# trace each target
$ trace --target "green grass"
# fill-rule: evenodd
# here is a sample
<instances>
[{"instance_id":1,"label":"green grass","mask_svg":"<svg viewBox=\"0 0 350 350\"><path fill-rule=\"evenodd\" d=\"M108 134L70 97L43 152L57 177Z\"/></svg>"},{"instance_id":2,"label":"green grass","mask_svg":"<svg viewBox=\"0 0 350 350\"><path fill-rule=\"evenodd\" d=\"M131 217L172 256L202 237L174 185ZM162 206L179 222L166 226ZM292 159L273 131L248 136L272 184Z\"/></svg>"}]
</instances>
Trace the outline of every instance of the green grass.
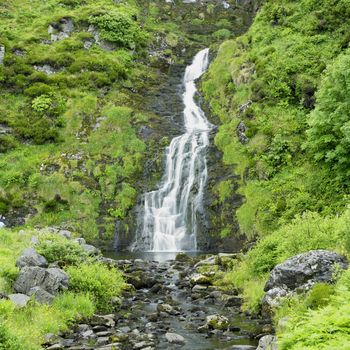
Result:
<instances>
[{"instance_id":1,"label":"green grass","mask_svg":"<svg viewBox=\"0 0 350 350\"><path fill-rule=\"evenodd\" d=\"M36 303L33 298L26 307L19 309L9 300L0 300L0 349L13 350L29 349L33 350L40 349L46 334L51 333L56 334L60 331L65 331L76 322L92 316L94 312L105 310L111 312L118 305L112 302L114 297L118 298L124 286L124 280L121 273L114 268L110 269L99 263L92 257L88 257L79 245L57 234L34 230L12 231L8 229L0 229L0 293L13 293L12 286L19 272L15 264L22 251L30 245L31 238L34 234L38 238L39 243L36 249L41 254L50 262L58 261L70 276L69 290L56 296L52 305L43 305Z\"/></svg>"}]
</instances>

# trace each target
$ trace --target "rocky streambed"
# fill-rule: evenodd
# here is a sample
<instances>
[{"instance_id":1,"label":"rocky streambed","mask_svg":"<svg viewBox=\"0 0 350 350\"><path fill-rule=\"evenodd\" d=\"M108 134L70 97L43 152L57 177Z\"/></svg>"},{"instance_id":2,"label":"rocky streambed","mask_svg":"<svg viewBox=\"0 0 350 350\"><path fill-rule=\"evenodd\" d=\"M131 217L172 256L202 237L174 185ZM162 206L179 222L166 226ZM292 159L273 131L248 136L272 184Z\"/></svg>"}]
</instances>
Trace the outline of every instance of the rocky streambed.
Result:
<instances>
[{"instance_id":1,"label":"rocky streambed","mask_svg":"<svg viewBox=\"0 0 350 350\"><path fill-rule=\"evenodd\" d=\"M103 262L112 266L116 266L124 272L129 285L125 291L119 308L115 313L100 315L95 315L92 319L76 325L71 331L57 337L48 335L45 347L50 350L57 349L85 350L92 349L110 350L115 349L180 349L196 350L215 349L252 350L257 348L258 339L269 327L263 321L251 318L240 312L241 299L234 290L225 293L212 284L213 271L228 263L235 256L228 254L211 255L204 258L191 258L184 254L179 254L175 259L161 262L138 259L130 259L116 260L108 258L103 258Z\"/></svg>"}]
</instances>

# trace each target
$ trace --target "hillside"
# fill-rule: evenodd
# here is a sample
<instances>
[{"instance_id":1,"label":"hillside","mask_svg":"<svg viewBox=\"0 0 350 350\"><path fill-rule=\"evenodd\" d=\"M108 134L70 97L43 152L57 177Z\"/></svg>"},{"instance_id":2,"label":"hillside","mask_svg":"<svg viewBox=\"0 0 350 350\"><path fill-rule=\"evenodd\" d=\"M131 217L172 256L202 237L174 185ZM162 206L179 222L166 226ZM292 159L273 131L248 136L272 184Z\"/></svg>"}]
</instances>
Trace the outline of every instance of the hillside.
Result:
<instances>
[{"instance_id":1,"label":"hillside","mask_svg":"<svg viewBox=\"0 0 350 350\"><path fill-rule=\"evenodd\" d=\"M350 257L349 177L350 173L350 0L249 0L207 1L11 0L0 3L0 350L72 349L91 350L144 349L309 350L350 350L350 275L347 264Z\"/></svg>"},{"instance_id":2,"label":"hillside","mask_svg":"<svg viewBox=\"0 0 350 350\"><path fill-rule=\"evenodd\" d=\"M349 17L350 5L349 1L318 1L306 0L301 2L285 1L266 1L257 15L252 26L246 34L237 39L224 42L219 49L218 56L212 64L202 88L214 114L220 119L221 125L214 141L223 154L224 163L232 168L232 173L240 175L239 191L244 197L244 203L236 212L237 221L241 232L257 243L224 278L224 283L242 288L246 299L245 309L260 312L263 290L270 271L278 264L290 257L313 249L328 249L349 255L349 245L349 141L348 127L349 119L349 22L345 19ZM348 318L337 317L348 310L349 304L345 302L349 288L346 276L335 289L320 286L310 293L309 298L315 299L312 306L298 297L288 300L276 314L275 322L280 340L279 349L349 349L347 330ZM225 180L219 185L223 190L223 200L230 204L234 189L232 180ZM337 330L331 335L326 332L333 327ZM235 213L235 207L231 207L231 214Z\"/></svg>"}]
</instances>

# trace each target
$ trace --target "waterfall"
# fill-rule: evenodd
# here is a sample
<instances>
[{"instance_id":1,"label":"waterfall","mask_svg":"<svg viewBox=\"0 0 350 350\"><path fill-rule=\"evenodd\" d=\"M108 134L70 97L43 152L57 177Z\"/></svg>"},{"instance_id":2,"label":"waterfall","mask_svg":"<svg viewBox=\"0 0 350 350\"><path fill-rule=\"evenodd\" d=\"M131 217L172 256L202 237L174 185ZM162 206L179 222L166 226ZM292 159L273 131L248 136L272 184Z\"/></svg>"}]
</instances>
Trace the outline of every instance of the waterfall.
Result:
<instances>
[{"instance_id":1,"label":"waterfall","mask_svg":"<svg viewBox=\"0 0 350 350\"><path fill-rule=\"evenodd\" d=\"M192 63L186 69L183 82L184 86L183 100L184 104L184 119L185 133L173 139L166 151L166 166L163 178L157 190L149 192L144 195L144 208L136 240L130 249L135 250L145 250L159 252L193 251L197 250L197 214L203 211L202 203L204 190L207 180L207 172L206 151L209 141L209 133L213 126L208 121L202 110L196 103L194 98L197 91L195 81L207 70L209 49L204 49L195 56Z\"/></svg>"}]
</instances>

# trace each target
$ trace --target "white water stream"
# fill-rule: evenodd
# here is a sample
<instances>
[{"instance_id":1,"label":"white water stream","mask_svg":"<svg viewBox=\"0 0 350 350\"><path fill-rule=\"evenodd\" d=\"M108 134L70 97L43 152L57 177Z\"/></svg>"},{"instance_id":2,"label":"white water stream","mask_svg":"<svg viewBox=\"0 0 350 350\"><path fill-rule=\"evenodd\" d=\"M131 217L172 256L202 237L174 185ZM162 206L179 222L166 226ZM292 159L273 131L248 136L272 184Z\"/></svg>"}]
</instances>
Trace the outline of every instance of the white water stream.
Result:
<instances>
[{"instance_id":1,"label":"white water stream","mask_svg":"<svg viewBox=\"0 0 350 350\"><path fill-rule=\"evenodd\" d=\"M144 209L142 221L137 237L132 249L140 249L157 252L197 251L197 214L203 210L202 205L204 190L207 180L207 172L206 151L209 141L209 133L213 126L208 121L204 113L194 100L197 90L195 82L207 69L209 49L204 49L195 56L191 65L187 66L184 78L185 93L183 92L185 133L173 139L166 151L166 167L162 182L157 190L149 192L144 195Z\"/></svg>"}]
</instances>

